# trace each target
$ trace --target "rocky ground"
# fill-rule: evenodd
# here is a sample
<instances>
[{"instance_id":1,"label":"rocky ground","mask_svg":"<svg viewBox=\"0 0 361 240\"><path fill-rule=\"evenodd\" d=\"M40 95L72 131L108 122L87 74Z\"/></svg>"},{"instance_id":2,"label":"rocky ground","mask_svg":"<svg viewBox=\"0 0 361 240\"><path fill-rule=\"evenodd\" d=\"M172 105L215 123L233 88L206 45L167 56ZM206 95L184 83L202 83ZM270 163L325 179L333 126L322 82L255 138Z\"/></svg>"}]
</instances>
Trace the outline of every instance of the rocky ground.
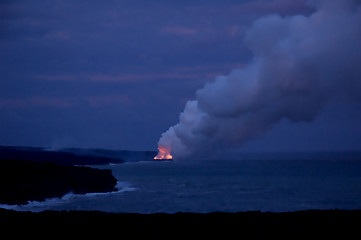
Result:
<instances>
[{"instance_id":1,"label":"rocky ground","mask_svg":"<svg viewBox=\"0 0 361 240\"><path fill-rule=\"evenodd\" d=\"M330 239L360 239L361 235L360 227L361 219L361 210L353 211L329 210L318 210L280 213L259 212L215 213L204 214L192 213L162 214L110 213L91 211L47 211L38 213L22 212L0 209L0 217L2 233L26 234L27 237L34 236L44 236L51 237L60 236L116 238L122 239L151 237L173 239L185 238L190 239L206 239L210 238L217 239Z\"/></svg>"}]
</instances>

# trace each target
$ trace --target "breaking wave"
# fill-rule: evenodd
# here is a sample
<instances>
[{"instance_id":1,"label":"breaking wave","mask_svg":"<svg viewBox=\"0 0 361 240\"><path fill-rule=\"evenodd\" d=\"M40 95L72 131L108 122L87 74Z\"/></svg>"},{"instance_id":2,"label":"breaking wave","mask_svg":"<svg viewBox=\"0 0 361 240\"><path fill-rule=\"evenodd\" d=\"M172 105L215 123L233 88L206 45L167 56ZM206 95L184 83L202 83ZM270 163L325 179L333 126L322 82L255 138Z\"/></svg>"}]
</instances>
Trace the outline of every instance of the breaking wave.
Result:
<instances>
[{"instance_id":1,"label":"breaking wave","mask_svg":"<svg viewBox=\"0 0 361 240\"><path fill-rule=\"evenodd\" d=\"M117 194L125 192L138 190L134 186L133 188L129 182L118 181L116 185L116 191L108 192L97 192L82 194L77 194L70 192L66 194L59 198L48 198L43 201L30 201L25 205L16 205L0 204L0 208L11 210L22 211L31 211L36 212L45 210L45 208L61 205L72 201L94 197L100 196L104 196Z\"/></svg>"}]
</instances>

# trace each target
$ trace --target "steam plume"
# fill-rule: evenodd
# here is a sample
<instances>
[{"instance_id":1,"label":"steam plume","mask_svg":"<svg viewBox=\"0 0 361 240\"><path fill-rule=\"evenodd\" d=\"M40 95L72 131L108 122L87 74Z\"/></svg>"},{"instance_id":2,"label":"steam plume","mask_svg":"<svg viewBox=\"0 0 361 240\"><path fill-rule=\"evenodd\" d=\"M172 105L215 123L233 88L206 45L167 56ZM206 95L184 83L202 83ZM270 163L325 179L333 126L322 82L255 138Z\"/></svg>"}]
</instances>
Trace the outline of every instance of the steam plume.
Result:
<instances>
[{"instance_id":1,"label":"steam plume","mask_svg":"<svg viewBox=\"0 0 361 240\"><path fill-rule=\"evenodd\" d=\"M179 123L171 127L161 136L158 145L171 149L172 156L180 158L217 147L238 145L248 140L259 136L269 129L276 123L285 118L293 122L306 121L312 121L323 107L331 100L346 98L361 100L361 5L358 1L346 0L323 0L310 3L317 9L309 16L298 15L289 17L282 17L278 15L270 15L257 20L253 24L245 39L246 43L253 53L254 57L246 67L232 70L229 75L217 77L215 81L207 84L196 92L196 99L187 102L184 111L180 114Z\"/></svg>"}]
</instances>

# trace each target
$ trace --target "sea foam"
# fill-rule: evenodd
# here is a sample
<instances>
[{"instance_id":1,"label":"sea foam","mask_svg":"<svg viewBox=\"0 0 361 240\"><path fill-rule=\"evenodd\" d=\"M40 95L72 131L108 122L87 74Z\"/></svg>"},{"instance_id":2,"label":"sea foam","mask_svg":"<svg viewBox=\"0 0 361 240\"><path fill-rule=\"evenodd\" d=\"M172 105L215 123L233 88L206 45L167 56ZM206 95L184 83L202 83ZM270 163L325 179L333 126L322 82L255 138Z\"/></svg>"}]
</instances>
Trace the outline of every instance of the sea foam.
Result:
<instances>
[{"instance_id":1,"label":"sea foam","mask_svg":"<svg viewBox=\"0 0 361 240\"><path fill-rule=\"evenodd\" d=\"M0 208L11 210L22 211L30 211L37 212L45 210L48 208L61 205L76 200L80 199L91 198L99 196L104 196L117 194L125 192L138 190L134 187L132 187L130 183L122 181L117 181L116 187L117 191L107 192L98 192L82 194L77 194L70 192L66 194L59 198L48 198L43 201L28 201L28 203L23 205L18 205L0 204Z\"/></svg>"}]
</instances>

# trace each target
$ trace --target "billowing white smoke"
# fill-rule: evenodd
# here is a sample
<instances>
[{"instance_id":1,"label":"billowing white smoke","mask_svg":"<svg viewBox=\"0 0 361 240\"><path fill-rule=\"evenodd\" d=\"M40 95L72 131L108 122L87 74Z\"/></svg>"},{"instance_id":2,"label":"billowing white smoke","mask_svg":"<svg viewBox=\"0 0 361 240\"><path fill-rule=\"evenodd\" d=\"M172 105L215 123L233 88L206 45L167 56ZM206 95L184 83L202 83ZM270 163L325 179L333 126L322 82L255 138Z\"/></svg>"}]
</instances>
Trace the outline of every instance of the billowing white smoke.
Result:
<instances>
[{"instance_id":1,"label":"billowing white smoke","mask_svg":"<svg viewBox=\"0 0 361 240\"><path fill-rule=\"evenodd\" d=\"M325 104L331 100L343 98L352 98L360 100L361 96L361 10L360 1L334 0L312 1L316 10L311 16L301 16L281 17L277 15L266 16L254 22L246 37L245 41L254 54L253 60L244 68L234 70L227 76L217 77L214 82L209 83L196 92L196 100L187 102L184 111L180 114L179 123L171 127L161 136L158 145L167 147L175 158L182 158L207 150L242 144L246 140L259 136L285 117L291 121L312 121Z\"/></svg>"}]
</instances>

